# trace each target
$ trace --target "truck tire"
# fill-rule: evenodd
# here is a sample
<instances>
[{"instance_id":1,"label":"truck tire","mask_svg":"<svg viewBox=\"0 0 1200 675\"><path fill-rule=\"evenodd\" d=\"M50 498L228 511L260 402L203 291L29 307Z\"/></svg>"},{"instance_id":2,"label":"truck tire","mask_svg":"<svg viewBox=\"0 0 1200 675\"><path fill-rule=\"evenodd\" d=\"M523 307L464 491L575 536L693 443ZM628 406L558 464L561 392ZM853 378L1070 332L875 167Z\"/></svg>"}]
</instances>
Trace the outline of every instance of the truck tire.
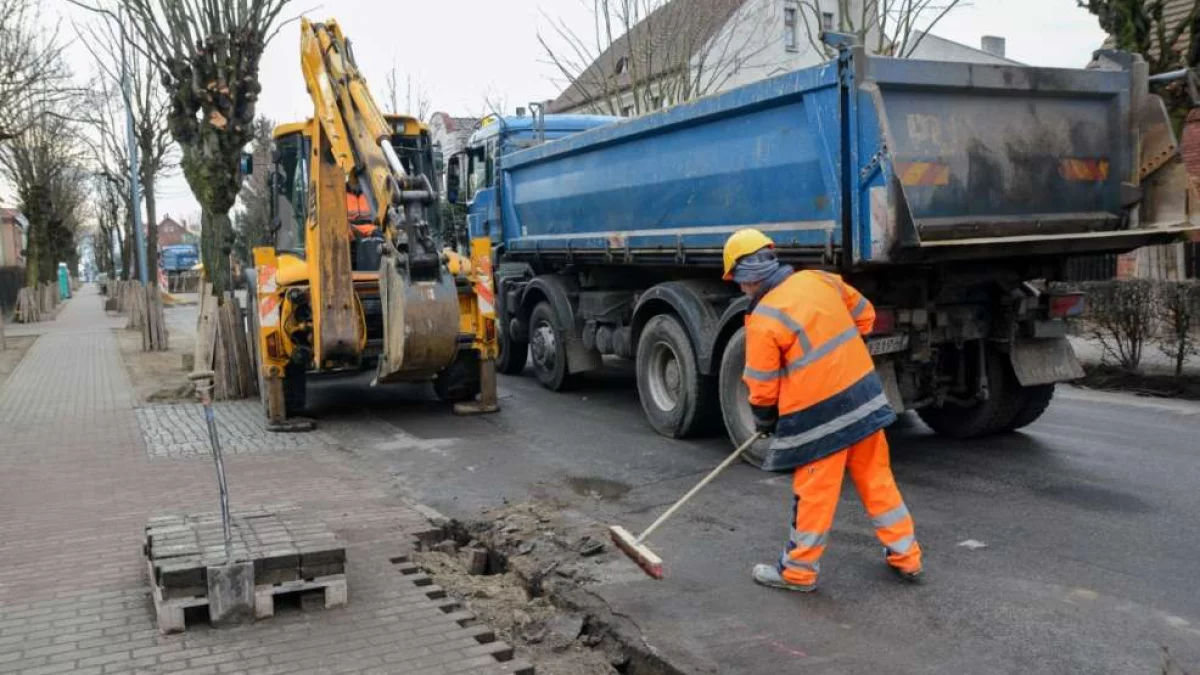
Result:
<instances>
[{"instance_id":1,"label":"truck tire","mask_svg":"<svg viewBox=\"0 0 1200 675\"><path fill-rule=\"evenodd\" d=\"M958 439L974 438L995 434L1011 429L1010 425L1017 416L1025 399L1005 356L999 352L989 349L984 364L987 369L989 395L987 400L977 402L969 406L961 406L949 403L942 406L921 408L918 413L923 422L940 435Z\"/></svg>"},{"instance_id":2,"label":"truck tire","mask_svg":"<svg viewBox=\"0 0 1200 675\"><path fill-rule=\"evenodd\" d=\"M579 376L568 371L566 345L566 333L549 302L543 301L534 307L530 317L530 349L534 371L537 378L544 387L553 391L563 391L571 389L579 383Z\"/></svg>"},{"instance_id":3,"label":"truck tire","mask_svg":"<svg viewBox=\"0 0 1200 675\"><path fill-rule=\"evenodd\" d=\"M754 422L748 399L748 390L742 378L745 365L745 329L739 329L730 340L725 349L720 366L718 383L721 410L727 433L735 446L739 446L755 433ZM762 467L770 441L761 439L740 456L744 461L758 468Z\"/></svg>"},{"instance_id":4,"label":"truck tire","mask_svg":"<svg viewBox=\"0 0 1200 675\"><path fill-rule=\"evenodd\" d=\"M1030 425L1039 419L1049 407L1055 393L1056 384L1048 384L1022 388L1022 402L1014 418L1006 427L1005 431L1015 431Z\"/></svg>"},{"instance_id":5,"label":"truck tire","mask_svg":"<svg viewBox=\"0 0 1200 675\"><path fill-rule=\"evenodd\" d=\"M481 390L479 352L472 350L464 350L459 352L451 365L444 369L435 376L433 383L435 393L440 400L450 403L457 403L475 400Z\"/></svg>"},{"instance_id":6,"label":"truck tire","mask_svg":"<svg viewBox=\"0 0 1200 675\"><path fill-rule=\"evenodd\" d=\"M694 349L686 331L678 319L670 315L656 315L648 321L641 332L636 357L637 386L642 407L650 424L659 434L672 438L683 438L696 435L711 428L716 399L714 383L699 373Z\"/></svg>"},{"instance_id":7,"label":"truck tire","mask_svg":"<svg viewBox=\"0 0 1200 675\"><path fill-rule=\"evenodd\" d=\"M518 375L522 373L527 365L529 354L529 342L514 340L507 329L500 329L497 336L498 342L498 354L496 362L497 371L502 374L509 375Z\"/></svg>"},{"instance_id":8,"label":"truck tire","mask_svg":"<svg viewBox=\"0 0 1200 675\"><path fill-rule=\"evenodd\" d=\"M298 416L305 410L307 399L307 387L306 380L307 372L305 367L296 364L290 363L284 367L284 376L282 382L286 417L290 418Z\"/></svg>"}]
</instances>

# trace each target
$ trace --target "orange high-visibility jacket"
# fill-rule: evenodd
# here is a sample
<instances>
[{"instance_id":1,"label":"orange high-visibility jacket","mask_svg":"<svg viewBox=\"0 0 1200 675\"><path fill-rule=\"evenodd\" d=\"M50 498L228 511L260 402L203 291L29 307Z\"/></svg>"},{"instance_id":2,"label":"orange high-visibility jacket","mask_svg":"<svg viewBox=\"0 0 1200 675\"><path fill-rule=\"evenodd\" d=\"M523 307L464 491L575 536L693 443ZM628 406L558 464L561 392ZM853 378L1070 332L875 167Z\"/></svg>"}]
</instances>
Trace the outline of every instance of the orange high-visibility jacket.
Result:
<instances>
[{"instance_id":1,"label":"orange high-visibility jacket","mask_svg":"<svg viewBox=\"0 0 1200 675\"><path fill-rule=\"evenodd\" d=\"M763 469L778 470L798 467L840 451L893 422L896 416L888 403L863 337L873 329L875 309L864 296L836 275L818 271L802 271L792 275L764 295L746 319L746 363L744 374L751 405L762 407L777 406L779 419Z\"/></svg>"},{"instance_id":2,"label":"orange high-visibility jacket","mask_svg":"<svg viewBox=\"0 0 1200 675\"><path fill-rule=\"evenodd\" d=\"M347 219L351 224L370 223L373 221L373 214L370 212L369 203L365 194L357 194L347 191L346 196Z\"/></svg>"}]
</instances>

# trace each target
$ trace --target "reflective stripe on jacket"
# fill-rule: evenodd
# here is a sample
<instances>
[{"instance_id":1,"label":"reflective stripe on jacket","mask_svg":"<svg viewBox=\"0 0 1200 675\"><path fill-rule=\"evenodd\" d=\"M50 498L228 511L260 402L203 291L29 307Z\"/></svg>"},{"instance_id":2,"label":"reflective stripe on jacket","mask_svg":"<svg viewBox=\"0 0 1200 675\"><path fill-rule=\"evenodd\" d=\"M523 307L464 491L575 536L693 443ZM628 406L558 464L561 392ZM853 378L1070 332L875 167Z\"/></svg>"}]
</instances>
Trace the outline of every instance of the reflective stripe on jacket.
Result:
<instances>
[{"instance_id":1,"label":"reflective stripe on jacket","mask_svg":"<svg viewBox=\"0 0 1200 675\"><path fill-rule=\"evenodd\" d=\"M746 320L746 362L744 377L752 406L777 406L779 419L763 469L781 470L800 466L832 454L855 443L896 420L862 336L871 332L875 317L874 307L862 294L835 275L817 271L804 271L794 274L764 295Z\"/></svg>"}]
</instances>

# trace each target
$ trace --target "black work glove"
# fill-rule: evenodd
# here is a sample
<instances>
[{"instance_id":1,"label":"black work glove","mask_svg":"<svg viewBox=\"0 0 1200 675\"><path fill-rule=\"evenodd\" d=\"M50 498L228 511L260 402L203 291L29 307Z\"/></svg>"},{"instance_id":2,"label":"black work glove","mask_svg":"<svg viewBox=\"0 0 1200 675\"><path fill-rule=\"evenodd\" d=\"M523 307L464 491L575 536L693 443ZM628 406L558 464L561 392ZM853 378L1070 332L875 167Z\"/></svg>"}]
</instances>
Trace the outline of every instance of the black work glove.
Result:
<instances>
[{"instance_id":1,"label":"black work glove","mask_svg":"<svg viewBox=\"0 0 1200 675\"><path fill-rule=\"evenodd\" d=\"M755 422L755 428L757 432L765 436L769 436L774 434L778 419L778 413L777 406L759 406L751 405L752 410Z\"/></svg>"}]
</instances>

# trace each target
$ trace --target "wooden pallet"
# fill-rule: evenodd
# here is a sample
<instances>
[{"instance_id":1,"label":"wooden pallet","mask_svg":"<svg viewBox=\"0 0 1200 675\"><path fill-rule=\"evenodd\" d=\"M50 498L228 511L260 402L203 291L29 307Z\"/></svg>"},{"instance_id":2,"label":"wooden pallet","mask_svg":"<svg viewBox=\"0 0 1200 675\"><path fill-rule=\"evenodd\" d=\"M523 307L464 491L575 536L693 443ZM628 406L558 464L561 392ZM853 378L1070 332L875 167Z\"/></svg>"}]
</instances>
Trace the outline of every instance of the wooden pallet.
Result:
<instances>
[{"instance_id":1,"label":"wooden pallet","mask_svg":"<svg viewBox=\"0 0 1200 675\"><path fill-rule=\"evenodd\" d=\"M299 592L319 589L324 591L324 605L326 609L345 605L347 601L347 587L345 573L311 579L283 582L272 585L256 585L255 590L255 616L259 619L268 618L274 616L274 600L276 596Z\"/></svg>"},{"instance_id":2,"label":"wooden pallet","mask_svg":"<svg viewBox=\"0 0 1200 675\"><path fill-rule=\"evenodd\" d=\"M254 562L255 612L258 619L274 616L274 596L310 590L324 590L326 608L345 604L347 596L345 572L345 548L323 522L304 519L295 508L271 509L245 509L234 514L231 528L234 560ZM158 516L147 523L144 550L160 630L165 633L184 630L186 609L208 606L208 569L225 563L224 539L219 514Z\"/></svg>"}]
</instances>

